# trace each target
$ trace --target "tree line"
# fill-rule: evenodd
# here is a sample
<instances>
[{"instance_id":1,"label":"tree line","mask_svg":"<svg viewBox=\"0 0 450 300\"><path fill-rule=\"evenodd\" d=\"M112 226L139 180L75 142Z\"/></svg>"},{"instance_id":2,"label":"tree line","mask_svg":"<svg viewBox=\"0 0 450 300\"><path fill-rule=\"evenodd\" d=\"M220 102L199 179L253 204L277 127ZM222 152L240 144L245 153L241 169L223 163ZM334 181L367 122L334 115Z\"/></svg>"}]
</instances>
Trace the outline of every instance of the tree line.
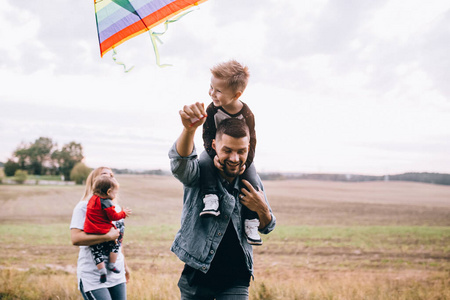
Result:
<instances>
[{"instance_id":1,"label":"tree line","mask_svg":"<svg viewBox=\"0 0 450 300\"><path fill-rule=\"evenodd\" d=\"M356 182L375 181L407 181L446 185L450 185L450 174L419 172L411 172L407 173L390 175L375 176L371 175L343 174L334 174L312 173L259 173L262 180L276 180L299 179L319 180L330 181Z\"/></svg>"},{"instance_id":2,"label":"tree line","mask_svg":"<svg viewBox=\"0 0 450 300\"><path fill-rule=\"evenodd\" d=\"M64 180L68 181L71 180L71 173L75 166L81 163L84 158L82 145L73 141L58 148L57 144L53 142L51 138L45 137L40 137L31 143L21 143L12 154L12 157L7 160L4 164L4 172L6 176L14 176L18 170L25 172L30 175L59 175L64 176ZM87 173L86 169L83 173ZM88 168L84 165L83 163L84 168Z\"/></svg>"}]
</instances>

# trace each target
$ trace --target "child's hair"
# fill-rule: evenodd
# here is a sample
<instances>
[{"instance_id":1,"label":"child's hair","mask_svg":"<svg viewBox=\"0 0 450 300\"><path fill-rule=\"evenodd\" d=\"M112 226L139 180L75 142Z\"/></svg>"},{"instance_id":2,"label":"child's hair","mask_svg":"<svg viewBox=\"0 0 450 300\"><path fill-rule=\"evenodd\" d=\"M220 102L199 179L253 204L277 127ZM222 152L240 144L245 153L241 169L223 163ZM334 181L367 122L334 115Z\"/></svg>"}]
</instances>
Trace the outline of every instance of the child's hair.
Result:
<instances>
[{"instance_id":1,"label":"child's hair","mask_svg":"<svg viewBox=\"0 0 450 300\"><path fill-rule=\"evenodd\" d=\"M224 134L230 136L234 138L237 138L250 137L249 129L246 123L243 119L235 118L228 118L220 122L217 128L216 133L216 140L221 140L221 139Z\"/></svg>"},{"instance_id":2,"label":"child's hair","mask_svg":"<svg viewBox=\"0 0 450 300\"><path fill-rule=\"evenodd\" d=\"M244 66L235 60L231 60L226 62L217 64L217 65L210 69L212 74L217 78L221 79L226 81L229 87L235 92L239 91L244 92L247 85L250 74L247 66Z\"/></svg>"},{"instance_id":3,"label":"child's hair","mask_svg":"<svg viewBox=\"0 0 450 300\"><path fill-rule=\"evenodd\" d=\"M88 200L91 196L93 193L93 186L95 179L99 176L100 176L104 169L112 170L110 168L101 166L103 167L99 167L92 171L88 176L86 180L85 191L83 196L81 200Z\"/></svg>"},{"instance_id":4,"label":"child's hair","mask_svg":"<svg viewBox=\"0 0 450 300\"><path fill-rule=\"evenodd\" d=\"M112 190L120 188L119 187L119 185L116 179L115 178L108 176L103 175L98 177L97 177L94 182L93 190L93 194L103 198L108 198L108 192L111 188Z\"/></svg>"}]
</instances>

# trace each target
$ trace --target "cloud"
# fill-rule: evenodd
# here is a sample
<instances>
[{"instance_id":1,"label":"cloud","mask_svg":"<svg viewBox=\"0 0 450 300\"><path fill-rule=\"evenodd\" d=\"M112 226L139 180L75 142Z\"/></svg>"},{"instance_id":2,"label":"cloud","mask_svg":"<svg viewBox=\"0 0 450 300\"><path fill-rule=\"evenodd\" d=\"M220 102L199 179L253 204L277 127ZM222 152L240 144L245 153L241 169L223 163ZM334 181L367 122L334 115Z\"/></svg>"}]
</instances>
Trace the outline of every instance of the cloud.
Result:
<instances>
[{"instance_id":1,"label":"cloud","mask_svg":"<svg viewBox=\"0 0 450 300\"><path fill-rule=\"evenodd\" d=\"M179 134L180 126L177 112L184 104L198 101L209 103L208 89L210 77L209 68L219 62L233 58L249 66L251 74L250 83L242 99L249 104L256 116L258 132L258 163L261 167L306 168L328 170L365 170L385 169L399 161L399 169L413 162L415 154L440 153L448 149L445 143L438 142L444 139L450 113L449 60L449 2L434 0L425 3L419 0L403 1L303 1L247 0L207 1L178 22L171 24L159 47L162 63L171 63L173 67L161 69L157 67L150 39L147 34L142 34L117 47L118 59L135 68L127 74L111 60L111 52L100 59L93 3L85 1L29 2L6 0L0 11L0 49L0 79L8 84L0 90L0 134L2 145L0 160L8 156L21 140L33 141L40 136L50 136L62 144L74 140L82 143L93 165L100 161L110 166L112 162L131 168L141 160L143 165L152 165L158 160L166 164L168 149ZM102 147L114 148L119 155L102 155ZM280 162L273 157L296 157L296 162ZM430 159L427 163L435 169L436 163ZM336 149L335 155L329 156L330 149ZM409 158L400 158L403 150Z\"/></svg>"},{"instance_id":2,"label":"cloud","mask_svg":"<svg viewBox=\"0 0 450 300\"><path fill-rule=\"evenodd\" d=\"M66 0L39 3L35 1L28 3L20 1L7 1L7 9L2 10L2 27L6 29L0 33L1 39L6 41L3 47L8 49L8 56L1 64L6 68L14 68L25 74L32 73L45 69L51 70L60 74L69 74L86 72L86 69L95 70L91 67L93 58L98 55L96 37L95 16L92 2L89 6L81 1L74 2Z\"/></svg>"},{"instance_id":3,"label":"cloud","mask_svg":"<svg viewBox=\"0 0 450 300\"><path fill-rule=\"evenodd\" d=\"M421 39L418 46L421 50L419 64L433 81L433 85L450 101L450 87L448 83L450 82L450 55L449 57L450 49L450 9L449 9L435 20L430 27L421 34Z\"/></svg>"}]
</instances>

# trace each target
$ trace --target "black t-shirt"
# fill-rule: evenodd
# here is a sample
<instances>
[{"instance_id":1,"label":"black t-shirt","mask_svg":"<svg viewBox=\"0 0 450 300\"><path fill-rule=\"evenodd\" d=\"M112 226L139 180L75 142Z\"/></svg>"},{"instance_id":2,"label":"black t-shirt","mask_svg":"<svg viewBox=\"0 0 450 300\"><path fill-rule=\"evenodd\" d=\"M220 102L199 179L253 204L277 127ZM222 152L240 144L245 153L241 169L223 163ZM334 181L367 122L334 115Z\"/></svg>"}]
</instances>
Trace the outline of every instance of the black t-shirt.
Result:
<instances>
[{"instance_id":1,"label":"black t-shirt","mask_svg":"<svg viewBox=\"0 0 450 300\"><path fill-rule=\"evenodd\" d=\"M225 234L218 248L209 270L206 274L187 265L184 268L183 273L187 278L190 285L201 285L217 289L229 287L235 285L249 286L250 280L250 273L247 268L243 250L239 242L238 238L231 221L230 220Z\"/></svg>"}]
</instances>

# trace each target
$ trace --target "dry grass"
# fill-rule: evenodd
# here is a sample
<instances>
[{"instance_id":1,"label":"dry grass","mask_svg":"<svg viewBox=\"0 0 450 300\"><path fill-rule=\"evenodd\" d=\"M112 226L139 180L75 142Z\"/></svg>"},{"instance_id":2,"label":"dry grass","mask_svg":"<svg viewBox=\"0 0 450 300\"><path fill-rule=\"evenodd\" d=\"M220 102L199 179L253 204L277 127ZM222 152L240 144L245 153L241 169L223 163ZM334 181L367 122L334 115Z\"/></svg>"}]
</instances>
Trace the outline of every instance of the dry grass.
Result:
<instances>
[{"instance_id":1,"label":"dry grass","mask_svg":"<svg viewBox=\"0 0 450 300\"><path fill-rule=\"evenodd\" d=\"M277 217L277 230L264 238L264 246L255 248L255 281L251 283L250 299L450 299L450 187L416 183L392 182L348 183L309 181L266 181L265 187L273 209ZM16 186L0 185L0 290L0 299L81 299L76 286L76 266L77 248L70 244L68 229L72 211L83 191L82 186ZM127 227L124 248L128 263L133 271L133 277L128 286L128 299L179 299L179 293L176 284L183 265L168 249L178 228L181 209L182 185L171 177L122 175L118 177L121 184L121 204L133 208L133 216L126 221Z\"/></svg>"}]
</instances>

